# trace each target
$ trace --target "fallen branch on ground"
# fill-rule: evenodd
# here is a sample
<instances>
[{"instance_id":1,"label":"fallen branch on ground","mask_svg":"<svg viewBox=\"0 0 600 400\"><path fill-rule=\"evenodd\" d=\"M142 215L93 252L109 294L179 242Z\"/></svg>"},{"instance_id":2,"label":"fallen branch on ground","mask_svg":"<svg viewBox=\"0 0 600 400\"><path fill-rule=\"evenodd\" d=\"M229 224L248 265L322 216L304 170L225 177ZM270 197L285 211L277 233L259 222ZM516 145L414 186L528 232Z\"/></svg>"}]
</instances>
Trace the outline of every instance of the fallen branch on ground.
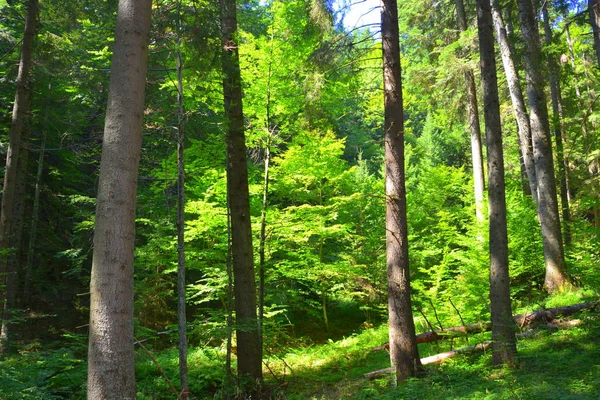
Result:
<instances>
[{"instance_id":1,"label":"fallen branch on ground","mask_svg":"<svg viewBox=\"0 0 600 400\"><path fill-rule=\"evenodd\" d=\"M442 362L459 354L464 353L480 351L485 351L491 344L490 340L489 342L480 343L476 345L466 347L434 355L420 359L422 365L434 364L438 364ZM393 372L393 368L386 368L379 370L375 371L364 374L364 376L372 380L383 376L389 374Z\"/></svg>"},{"instance_id":2,"label":"fallen branch on ground","mask_svg":"<svg viewBox=\"0 0 600 400\"><path fill-rule=\"evenodd\" d=\"M535 311L530 313L517 315L513 317L513 321L521 327L528 327L533 324L538 323L549 323L555 320L559 315L566 316L573 314L584 309L591 309L597 307L600 303L596 301L584 303L568 306ZM491 330L491 323L487 322L472 324L449 328L443 330L429 331L416 335L417 344L424 343L428 343L452 337L466 336L467 334L485 332ZM372 351L383 350L389 347L388 343L371 349Z\"/></svg>"},{"instance_id":3,"label":"fallen branch on ground","mask_svg":"<svg viewBox=\"0 0 600 400\"><path fill-rule=\"evenodd\" d=\"M421 365L438 364L461 353L467 353L479 351L484 351L488 349L492 342L488 341L473 346L469 346L454 350L426 357L421 359ZM578 319L577 320L563 321L557 320L546 324L547 329L556 329L561 330L579 326L584 322ZM382 377L393 372L393 368L386 368L363 374L371 380ZM517 334L518 338L528 337L536 333L536 330L530 328L530 330ZM598 305L598 301L593 303L585 303L589 307L581 307L569 313L573 313L585 308L592 308ZM544 313L543 311L559 310L558 309L543 310L542 315L552 315L554 319L560 313L548 314ZM583 306L583 304L574 306L564 307L562 309L568 308L572 310L577 306ZM516 318L524 316L518 315L512 318L516 323ZM386 348L387 344L376 348L374 349ZM539 312L524 315L529 316ZM533 323L530 320L529 324Z\"/></svg>"}]
</instances>

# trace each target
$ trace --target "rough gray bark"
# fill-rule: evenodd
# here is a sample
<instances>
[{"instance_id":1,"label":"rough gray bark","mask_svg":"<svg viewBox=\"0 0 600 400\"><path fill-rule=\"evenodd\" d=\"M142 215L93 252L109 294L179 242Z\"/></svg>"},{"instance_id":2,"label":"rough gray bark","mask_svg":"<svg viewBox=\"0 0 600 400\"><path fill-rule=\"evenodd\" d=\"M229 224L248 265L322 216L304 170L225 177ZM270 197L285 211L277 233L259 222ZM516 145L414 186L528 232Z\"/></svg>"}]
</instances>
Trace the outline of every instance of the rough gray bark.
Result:
<instances>
[{"instance_id":1,"label":"rough gray bark","mask_svg":"<svg viewBox=\"0 0 600 400\"><path fill-rule=\"evenodd\" d=\"M384 118L386 201L386 240L388 295L389 325L390 358L396 381L401 382L414 375L420 367L420 360L415 335L415 330L412 312L408 250L408 237L406 215L406 197L404 159L404 120L403 109L397 4L396 0L381 0L381 29L383 56L384 96Z\"/></svg>"},{"instance_id":2,"label":"rough gray bark","mask_svg":"<svg viewBox=\"0 0 600 400\"><path fill-rule=\"evenodd\" d=\"M520 153L521 152L524 168L526 172L530 192L536 204L538 200L537 191L537 177L536 177L532 143L532 137L529 116L527 112L518 73L515 65L512 47L508 38L508 34L505 26L498 0L491 0L491 6L492 16L503 65L508 86L514 113L518 128Z\"/></svg>"},{"instance_id":3,"label":"rough gray bark","mask_svg":"<svg viewBox=\"0 0 600 400\"><path fill-rule=\"evenodd\" d=\"M7 252L0 257L0 307L2 314L2 321L0 331L0 353L7 351L10 340L10 322L12 310L15 305L17 287L17 272L14 268L16 264L7 262L10 255L11 234L13 233L13 211L15 207L15 200L17 193L17 174L21 145L21 137L23 130L24 121L29 110L29 99L31 90L29 78L32 65L33 45L37 22L38 0L29 0L16 85L15 99L13 107L8 149L6 159L2 199L0 207L0 250Z\"/></svg>"},{"instance_id":4,"label":"rough gray bark","mask_svg":"<svg viewBox=\"0 0 600 400\"><path fill-rule=\"evenodd\" d=\"M255 390L256 382L262 380L262 353L256 307L256 293L249 204L249 196L242 101L241 75L239 67L239 57L236 34L237 30L236 0L221 0L222 60L225 116L227 123L227 174L229 205L231 211L232 249L236 319L237 357L238 374L242 392L248 393Z\"/></svg>"},{"instance_id":5,"label":"rough gray bark","mask_svg":"<svg viewBox=\"0 0 600 400\"><path fill-rule=\"evenodd\" d=\"M544 285L549 292L557 290L568 282L565 273L565 261L558 207L551 141L546 97L544 92L543 65L539 32L531 0L518 0L520 22L525 44L524 61L527 83L528 100L530 109L530 118L536 175L538 184L538 215L541 227L546 268L546 273Z\"/></svg>"},{"instance_id":6,"label":"rough gray bark","mask_svg":"<svg viewBox=\"0 0 600 400\"><path fill-rule=\"evenodd\" d=\"M588 9L590 21L591 26L593 35L597 62L600 68L600 4L598 0L588 0Z\"/></svg>"},{"instance_id":7,"label":"rough gray bark","mask_svg":"<svg viewBox=\"0 0 600 400\"><path fill-rule=\"evenodd\" d=\"M136 399L133 340L133 271L136 195L144 110L144 96L151 9L151 0L119 0L112 60L109 92L105 123L96 210L93 257L90 287L90 308L87 399Z\"/></svg>"},{"instance_id":8,"label":"rough gray bark","mask_svg":"<svg viewBox=\"0 0 600 400\"><path fill-rule=\"evenodd\" d=\"M185 239L184 235L185 227L185 175L184 152L184 116L183 99L182 58L181 49L177 50L177 85L178 93L177 97L178 107L177 161L178 169L178 196L177 219L178 284L177 283L178 299L178 306L177 311L178 315L179 363L180 385L183 400L189 398L189 389L187 369L187 334L186 329L187 325L186 310L186 277L185 254ZM180 2L177 3L179 8Z\"/></svg>"},{"instance_id":9,"label":"rough gray bark","mask_svg":"<svg viewBox=\"0 0 600 400\"><path fill-rule=\"evenodd\" d=\"M560 82L560 72L557 60L550 53L547 58L549 70L549 77L551 98L553 114L552 123L552 128L555 138L558 168L558 174L561 203L561 211L563 224L564 240L566 245L570 245L570 222L571 220L569 206L567 178L568 172L568 164L565 158L563 140L565 137L565 128L563 122L563 111L562 96ZM552 43L552 31L550 25L547 3L544 2L542 7L544 31L546 45L550 46Z\"/></svg>"},{"instance_id":10,"label":"rough gray bark","mask_svg":"<svg viewBox=\"0 0 600 400\"><path fill-rule=\"evenodd\" d=\"M469 124L471 143L471 150L473 169L474 189L476 216L478 221L484 222L484 189L485 185L481 136L476 87L473 71L469 68L464 73L467 98L467 111ZM458 27L461 32L465 32L467 29L466 15L463 0L455 0L457 16L457 21Z\"/></svg>"},{"instance_id":11,"label":"rough gray bark","mask_svg":"<svg viewBox=\"0 0 600 400\"><path fill-rule=\"evenodd\" d=\"M489 0L477 0L477 13L481 71L483 92L488 164L488 198L489 232L490 266L490 291L492 334L492 363L512 365L516 363L516 340L512 317L510 289L505 191L501 123L500 116L494 45L492 16Z\"/></svg>"}]
</instances>

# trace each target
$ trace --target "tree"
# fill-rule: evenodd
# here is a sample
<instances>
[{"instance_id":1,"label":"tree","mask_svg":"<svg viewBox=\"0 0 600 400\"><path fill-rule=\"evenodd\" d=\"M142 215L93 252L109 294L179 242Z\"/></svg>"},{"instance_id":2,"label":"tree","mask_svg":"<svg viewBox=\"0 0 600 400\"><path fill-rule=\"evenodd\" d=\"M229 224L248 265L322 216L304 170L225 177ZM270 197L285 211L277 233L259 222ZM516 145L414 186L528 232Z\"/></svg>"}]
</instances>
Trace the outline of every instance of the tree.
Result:
<instances>
[{"instance_id":1,"label":"tree","mask_svg":"<svg viewBox=\"0 0 600 400\"><path fill-rule=\"evenodd\" d=\"M189 398L189 389L187 367L187 329L186 306L186 277L185 254L185 174L184 148L185 140L184 127L184 109L183 78L182 74L183 70L181 43L181 31L180 27L181 21L181 0L177 1L177 48L177 93L178 113L177 136L177 167L178 173L177 186L178 190L177 209L177 242L178 264L178 277L177 281L178 303L177 312L178 310L179 358L180 386L183 399Z\"/></svg>"},{"instance_id":2,"label":"tree","mask_svg":"<svg viewBox=\"0 0 600 400\"><path fill-rule=\"evenodd\" d=\"M467 96L467 109L471 139L471 149L473 168L476 216L479 221L483 223L484 217L483 213L484 209L483 201L484 195L484 180L483 161L480 126L476 87L473 72L471 68L467 68L464 73ZM461 32L465 32L467 29L466 14L463 0L455 0L458 26Z\"/></svg>"},{"instance_id":3,"label":"tree","mask_svg":"<svg viewBox=\"0 0 600 400\"><path fill-rule=\"evenodd\" d=\"M521 27L525 45L524 58L524 63L526 75L534 158L538 188L538 215L541 227L546 268L546 273L544 284L548 291L556 291L568 282L565 272L565 261L558 207L554 170L554 165L549 125L549 120L544 85L541 46L538 28L531 0L519 0L518 4Z\"/></svg>"},{"instance_id":4,"label":"tree","mask_svg":"<svg viewBox=\"0 0 600 400\"><path fill-rule=\"evenodd\" d=\"M29 78L32 65L33 51L33 45L37 24L38 0L30 0L28 4L28 10L26 19L13 108L8 149L6 159L2 201L0 207L0 249L3 253L0 257L0 286L5 286L0 292L0 304L2 311L2 321L0 333L0 353L7 349L6 342L10 342L10 320L16 301L16 295L18 289L16 263L8 260L13 257L10 250L12 236L15 232L13 224L14 211L16 207L16 203L25 199L18 199L17 177L20 161L21 142L25 119L30 107L31 82Z\"/></svg>"},{"instance_id":5,"label":"tree","mask_svg":"<svg viewBox=\"0 0 600 400\"><path fill-rule=\"evenodd\" d=\"M570 240L570 230L569 225L571 221L569 206L567 178L568 164L565 159L563 141L565 138L565 134L562 93L560 83L560 73L556 54L548 54L547 58L549 73L549 77L552 108L552 130L555 138L558 168L558 175L560 188L561 208L565 244L569 246ZM548 4L544 2L542 9L546 45L551 48L553 41L553 37L549 19Z\"/></svg>"},{"instance_id":6,"label":"tree","mask_svg":"<svg viewBox=\"0 0 600 400\"><path fill-rule=\"evenodd\" d=\"M88 399L135 399L136 393L133 342L133 258L134 254L136 194L144 112L144 95L151 10L151 0L120 0L118 10L102 151L96 210L93 257L90 287L90 313L88 367Z\"/></svg>"},{"instance_id":7,"label":"tree","mask_svg":"<svg viewBox=\"0 0 600 400\"><path fill-rule=\"evenodd\" d=\"M221 0L222 62L225 117L227 125L227 181L229 205L231 216L232 251L234 278L234 293L235 299L238 372L242 391L246 393L254 389L256 381L262 381L262 353L256 307L256 297L249 200L248 177L242 103L242 91L238 49L236 0Z\"/></svg>"},{"instance_id":8,"label":"tree","mask_svg":"<svg viewBox=\"0 0 600 400\"><path fill-rule=\"evenodd\" d=\"M414 321L412 313L408 245L408 234L406 216L406 198L404 156L404 117L403 112L398 19L396 0L382 0L381 28L383 59L384 93L384 120L386 203L386 238L389 328L390 358L396 381L403 381L416 374L420 366L420 359L416 342Z\"/></svg>"},{"instance_id":9,"label":"tree","mask_svg":"<svg viewBox=\"0 0 600 400\"><path fill-rule=\"evenodd\" d=\"M496 69L492 18L489 0L477 0L478 33L480 46L480 59L484 104L488 165L488 198L490 269L490 293L493 349L492 358L492 364L507 364L511 365L516 363L516 339L513 325L510 294L508 255L508 247L504 171L504 162Z\"/></svg>"},{"instance_id":10,"label":"tree","mask_svg":"<svg viewBox=\"0 0 600 400\"><path fill-rule=\"evenodd\" d=\"M526 108L519 77L515 64L513 51L502 16L498 0L491 0L491 7L492 17L506 77L513 107L513 111L517 123L519 136L519 145L524 165L531 194L536 204L538 200L537 193L537 180L533 155L530 120Z\"/></svg>"}]
</instances>

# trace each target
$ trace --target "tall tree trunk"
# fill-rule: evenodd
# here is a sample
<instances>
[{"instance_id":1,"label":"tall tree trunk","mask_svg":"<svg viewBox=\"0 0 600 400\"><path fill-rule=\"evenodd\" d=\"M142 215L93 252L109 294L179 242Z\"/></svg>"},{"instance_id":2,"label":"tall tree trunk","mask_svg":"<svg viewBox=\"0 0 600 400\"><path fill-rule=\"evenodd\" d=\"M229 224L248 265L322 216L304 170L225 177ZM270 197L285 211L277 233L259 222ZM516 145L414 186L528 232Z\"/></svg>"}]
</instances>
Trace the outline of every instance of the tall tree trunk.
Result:
<instances>
[{"instance_id":1,"label":"tall tree trunk","mask_svg":"<svg viewBox=\"0 0 600 400\"><path fill-rule=\"evenodd\" d=\"M29 235L29 239L27 256L24 281L23 298L24 305L30 305L31 297L31 285L33 270L34 255L35 250L40 202L40 196L42 177L44 162L46 138L46 133L44 132L42 137L42 141L39 154L34 196ZM45 117L45 124L47 120Z\"/></svg>"},{"instance_id":2,"label":"tall tree trunk","mask_svg":"<svg viewBox=\"0 0 600 400\"><path fill-rule=\"evenodd\" d=\"M183 399L189 399L189 389L187 367L187 342L186 293L185 239L184 235L185 227L185 175L184 152L184 119L182 65L181 41L179 36L178 37L177 62L177 80L178 124L177 147L178 185L177 231L178 273L178 282L177 286L178 296L178 307L179 359L180 386ZM178 9L178 36L181 34L179 27L180 19L180 0L177 4Z\"/></svg>"},{"instance_id":3,"label":"tall tree trunk","mask_svg":"<svg viewBox=\"0 0 600 400\"><path fill-rule=\"evenodd\" d=\"M18 288L16 278L17 270L8 269L9 266L15 267L15 263L7 263L10 256L9 248L13 231L13 212L15 205L15 198L17 194L17 172L19 161L22 134L24 121L28 112L29 99L31 90L29 77L32 64L33 46L37 22L38 0L29 0L28 11L26 20L16 85L16 90L11 123L9 142L6 159L3 192L0 208L0 250L6 253L0 257L0 304L2 311L2 321L0 331L0 353L7 350L10 339L10 323L11 315Z\"/></svg>"},{"instance_id":4,"label":"tall tree trunk","mask_svg":"<svg viewBox=\"0 0 600 400\"><path fill-rule=\"evenodd\" d=\"M568 283L565 273L565 262L558 207L548 113L542 73L543 69L540 37L532 4L530 0L518 0L518 4L521 28L525 43L524 62L527 80L527 88L530 111L530 117L535 165L538 185L538 215L540 220L543 242L546 270L544 285L548 291L553 292Z\"/></svg>"},{"instance_id":5,"label":"tall tree trunk","mask_svg":"<svg viewBox=\"0 0 600 400\"><path fill-rule=\"evenodd\" d=\"M266 260L265 256L267 216L268 200L269 172L271 153L271 143L272 139L271 122L271 88L272 66L273 36L273 32L271 29L270 48L270 55L267 75L266 102L266 124L265 128L267 136L266 140L264 162L263 189L263 194L260 225L259 254L259 302L258 313L261 344L261 348L264 351L263 345L264 341L264 329L265 284L266 286L265 277Z\"/></svg>"},{"instance_id":6,"label":"tall tree trunk","mask_svg":"<svg viewBox=\"0 0 600 400\"><path fill-rule=\"evenodd\" d=\"M381 28L383 59L384 99L384 118L386 201L386 241L389 325L390 358L396 381L401 382L416 374L421 365L415 335L415 327L412 313L406 213L406 198L404 156L404 118L403 111L398 19L396 0L381 0Z\"/></svg>"},{"instance_id":7,"label":"tall tree trunk","mask_svg":"<svg viewBox=\"0 0 600 400\"><path fill-rule=\"evenodd\" d=\"M87 399L136 399L133 341L133 272L136 196L144 110L144 96L151 9L151 0L120 0L118 8L101 160L95 222L93 258L90 286L90 308Z\"/></svg>"},{"instance_id":8,"label":"tall tree trunk","mask_svg":"<svg viewBox=\"0 0 600 400\"><path fill-rule=\"evenodd\" d=\"M592 27L594 43L596 53L597 63L600 68L600 5L599 0L588 0L588 9L591 27Z\"/></svg>"},{"instance_id":9,"label":"tall tree trunk","mask_svg":"<svg viewBox=\"0 0 600 400\"><path fill-rule=\"evenodd\" d=\"M23 235L27 194L28 172L32 115L32 92L27 97L27 103L26 107L28 111L25 118L21 139L21 148L19 152L18 164L16 178L16 189L14 202L13 219L9 245L11 252L8 261L8 270L10 271L14 281L11 286L15 289L9 291L9 295L12 297L8 303L18 306L20 293L19 289L24 278L22 267L22 255Z\"/></svg>"},{"instance_id":10,"label":"tall tree trunk","mask_svg":"<svg viewBox=\"0 0 600 400\"><path fill-rule=\"evenodd\" d=\"M532 144L532 136L529 116L527 112L519 78L514 59L514 53L510 44L498 0L491 0L491 7L492 17L500 50L502 60L513 107L513 112L518 126L520 151L522 156L531 194L536 204L538 203L537 188L537 179L536 175Z\"/></svg>"},{"instance_id":11,"label":"tall tree trunk","mask_svg":"<svg viewBox=\"0 0 600 400\"><path fill-rule=\"evenodd\" d=\"M469 123L471 142L471 150L473 169L474 188L476 215L478 221L484 222L484 189L485 185L483 165L483 159L480 127L479 114L475 81L473 71L469 68L464 72L467 97L467 111ZM466 15L463 0L455 0L457 15L457 21L458 27L461 32L465 32L467 29Z\"/></svg>"},{"instance_id":12,"label":"tall tree trunk","mask_svg":"<svg viewBox=\"0 0 600 400\"><path fill-rule=\"evenodd\" d=\"M236 33L237 29L236 0L221 0L222 60L225 116L228 125L227 134L227 173L229 204L231 211L232 240L236 326L238 373L242 391L248 393L253 390L256 382L262 380L262 353L256 307L256 290L255 283L249 202L249 196L242 101L241 75L239 65L239 57Z\"/></svg>"},{"instance_id":13,"label":"tall tree trunk","mask_svg":"<svg viewBox=\"0 0 600 400\"><path fill-rule=\"evenodd\" d=\"M488 196L490 263L490 292L492 331L492 364L516 364L516 339L513 325L510 294L505 191L501 123L500 116L493 32L493 24L489 0L477 0L478 33L480 46L480 59L484 104L488 165Z\"/></svg>"},{"instance_id":14,"label":"tall tree trunk","mask_svg":"<svg viewBox=\"0 0 600 400\"><path fill-rule=\"evenodd\" d=\"M560 84L560 72L558 63L551 53L547 58L548 62L550 87L552 105L553 113L552 124L556 145L559 185L560 189L561 207L561 211L563 220L564 240L566 246L570 244L570 217L567 180L568 166L564 153L563 141L565 137L565 130L563 122L563 113L562 96ZM544 2L542 8L546 45L550 46L552 43L552 33L550 25L547 3Z\"/></svg>"},{"instance_id":15,"label":"tall tree trunk","mask_svg":"<svg viewBox=\"0 0 600 400\"><path fill-rule=\"evenodd\" d=\"M266 237L266 222L268 202L269 171L271 138L269 128L269 113L267 110L267 124L268 135L265 150L264 166L263 189L263 195L261 212L259 252L259 323L261 343L263 343L264 337L263 324L264 326L265 282L265 277L266 259L265 255ZM267 90L269 98L270 93L269 85ZM269 105L266 106L269 111Z\"/></svg>"}]
</instances>

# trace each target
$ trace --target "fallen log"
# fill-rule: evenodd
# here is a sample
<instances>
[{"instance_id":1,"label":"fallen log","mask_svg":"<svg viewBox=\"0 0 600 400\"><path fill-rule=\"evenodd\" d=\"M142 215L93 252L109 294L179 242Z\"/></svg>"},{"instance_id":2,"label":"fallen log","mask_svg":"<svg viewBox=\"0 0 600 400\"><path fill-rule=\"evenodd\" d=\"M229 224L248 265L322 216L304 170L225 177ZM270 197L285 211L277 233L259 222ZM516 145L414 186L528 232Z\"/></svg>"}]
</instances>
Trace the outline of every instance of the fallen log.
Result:
<instances>
[{"instance_id":1,"label":"fallen log","mask_svg":"<svg viewBox=\"0 0 600 400\"><path fill-rule=\"evenodd\" d=\"M480 343L476 345L464 347L459 349L438 354L426 357L421 359L421 365L438 364L459 354L464 353L480 351L485 351L491 344L490 340L489 342ZM384 376L393 372L393 368L386 368L364 374L364 376L370 379L376 379Z\"/></svg>"},{"instance_id":2,"label":"fallen log","mask_svg":"<svg viewBox=\"0 0 600 400\"><path fill-rule=\"evenodd\" d=\"M479 344L433 355L421 359L421 365L438 364L461 353L467 353L471 352L484 351L488 349L492 342L488 341ZM556 321L549 323L546 325L548 329L564 330L579 326L584 322L578 319L577 320L563 321ZM382 377L393 372L392 368L384 368L372 372L366 373L363 375L371 380ZM531 336L537 332L539 332L531 328L530 330L517 334L518 339Z\"/></svg>"},{"instance_id":3,"label":"fallen log","mask_svg":"<svg viewBox=\"0 0 600 400\"><path fill-rule=\"evenodd\" d=\"M600 303L598 301L584 303L563 307L544 309L525 314L520 314L513 317L513 321L521 328L528 327L533 324L542 323L550 323L559 316L568 316L584 309L591 309L597 307ZM472 324L433 331L429 331L416 335L417 344L434 342L448 338L463 336L474 333L486 332L491 330L491 323L487 322L480 322L482 323ZM388 348L389 344L385 344L371 349L373 351L382 350Z\"/></svg>"},{"instance_id":4,"label":"fallen log","mask_svg":"<svg viewBox=\"0 0 600 400\"><path fill-rule=\"evenodd\" d=\"M570 306L539 310L531 313L517 315L513 317L513 321L521 327L528 326L535 323L548 323L556 319L558 315L567 316L573 314L584 309L591 309L597 307L600 302L592 302L582 303Z\"/></svg>"}]
</instances>

